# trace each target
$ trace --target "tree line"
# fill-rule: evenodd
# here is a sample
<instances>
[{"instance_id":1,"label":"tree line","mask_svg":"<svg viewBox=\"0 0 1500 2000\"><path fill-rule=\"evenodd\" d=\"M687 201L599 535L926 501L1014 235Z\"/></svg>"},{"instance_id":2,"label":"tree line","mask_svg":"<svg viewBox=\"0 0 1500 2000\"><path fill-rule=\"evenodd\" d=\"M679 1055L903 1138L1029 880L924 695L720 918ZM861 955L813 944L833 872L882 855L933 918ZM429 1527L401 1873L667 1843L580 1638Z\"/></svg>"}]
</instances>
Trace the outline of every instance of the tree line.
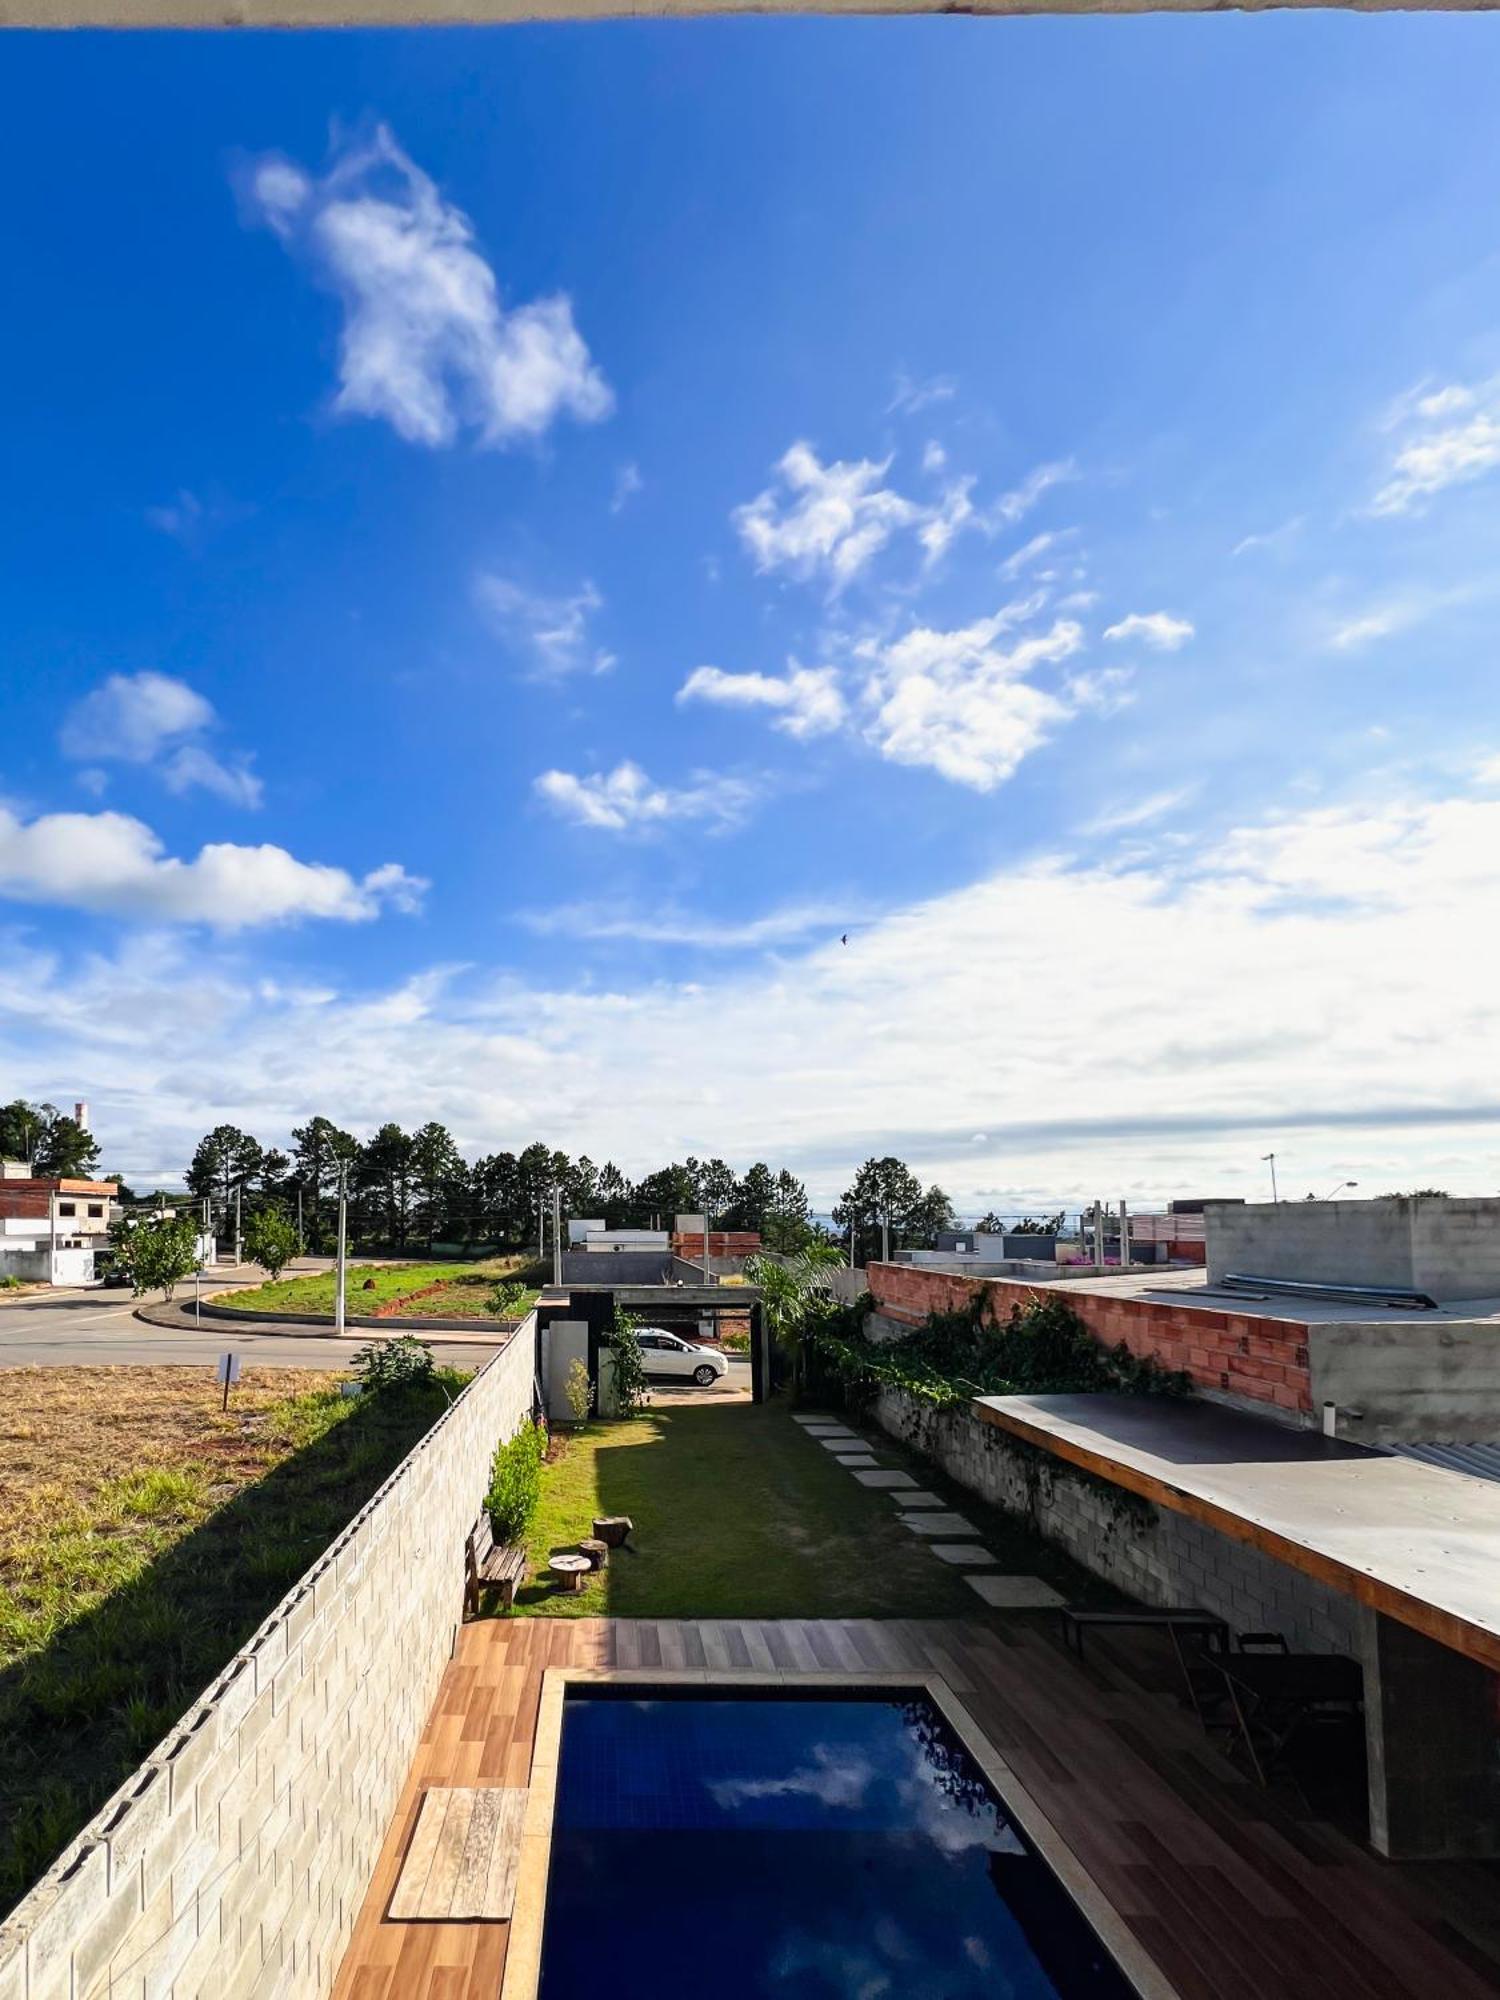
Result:
<instances>
[{"instance_id":1,"label":"tree line","mask_svg":"<svg viewBox=\"0 0 1500 2000\"><path fill-rule=\"evenodd\" d=\"M87 1129L49 1103L35 1103L18 1098L0 1107L0 1158L24 1161L35 1178L95 1178L100 1146Z\"/></svg>"}]
</instances>

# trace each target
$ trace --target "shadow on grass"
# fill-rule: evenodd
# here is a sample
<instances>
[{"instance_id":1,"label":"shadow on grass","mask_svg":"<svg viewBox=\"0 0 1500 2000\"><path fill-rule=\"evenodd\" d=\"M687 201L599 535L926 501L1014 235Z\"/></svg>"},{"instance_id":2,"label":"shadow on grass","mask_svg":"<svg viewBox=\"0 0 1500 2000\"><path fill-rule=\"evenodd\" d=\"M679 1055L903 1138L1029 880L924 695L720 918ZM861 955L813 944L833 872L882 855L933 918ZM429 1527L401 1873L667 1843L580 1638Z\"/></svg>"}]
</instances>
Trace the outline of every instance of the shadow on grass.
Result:
<instances>
[{"instance_id":1,"label":"shadow on grass","mask_svg":"<svg viewBox=\"0 0 1500 2000\"><path fill-rule=\"evenodd\" d=\"M9 1908L159 1741L442 1413L459 1385L451 1382L384 1392L358 1400L331 1428L236 1495L130 1581L62 1627L48 1644L0 1673L0 1913Z\"/></svg>"}]
</instances>

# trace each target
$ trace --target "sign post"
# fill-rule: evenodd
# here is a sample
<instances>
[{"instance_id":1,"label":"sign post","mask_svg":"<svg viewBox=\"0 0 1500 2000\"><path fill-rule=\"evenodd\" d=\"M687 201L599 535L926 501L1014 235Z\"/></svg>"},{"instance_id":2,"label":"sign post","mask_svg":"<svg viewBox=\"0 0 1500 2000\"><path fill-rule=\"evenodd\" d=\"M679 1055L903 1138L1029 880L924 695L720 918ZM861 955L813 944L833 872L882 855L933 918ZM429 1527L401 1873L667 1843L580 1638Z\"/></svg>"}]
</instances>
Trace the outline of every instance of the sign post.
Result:
<instances>
[{"instance_id":1,"label":"sign post","mask_svg":"<svg viewBox=\"0 0 1500 2000\"><path fill-rule=\"evenodd\" d=\"M227 1411L229 1388L240 1380L241 1362L238 1353L227 1352L220 1356L217 1366L216 1378L223 1386L223 1397L220 1410Z\"/></svg>"}]
</instances>

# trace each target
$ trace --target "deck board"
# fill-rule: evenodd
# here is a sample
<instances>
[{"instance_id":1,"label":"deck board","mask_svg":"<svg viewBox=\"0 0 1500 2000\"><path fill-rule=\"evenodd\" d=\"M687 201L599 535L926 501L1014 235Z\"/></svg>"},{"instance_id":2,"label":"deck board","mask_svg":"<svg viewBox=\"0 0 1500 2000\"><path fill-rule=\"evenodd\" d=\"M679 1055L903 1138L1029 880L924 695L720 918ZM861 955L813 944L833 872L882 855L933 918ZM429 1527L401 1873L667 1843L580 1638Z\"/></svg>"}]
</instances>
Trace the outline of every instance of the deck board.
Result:
<instances>
[{"instance_id":1,"label":"deck board","mask_svg":"<svg viewBox=\"0 0 1500 2000\"><path fill-rule=\"evenodd\" d=\"M1500 1995L1500 1863L1389 1863L1300 1804L1248 1782L1178 1703L1148 1645L1102 1644L1081 1664L1061 1646L1053 1619L982 1613L964 1621L709 1621L493 1619L465 1626L392 1821L334 1991L338 2000L497 2000L508 1929L506 1922L395 1921L390 1905L425 1790L434 1787L525 1787L544 1668L559 1664L930 1671L945 1675L982 1729L1186 2000L1494 2000Z\"/></svg>"}]
</instances>

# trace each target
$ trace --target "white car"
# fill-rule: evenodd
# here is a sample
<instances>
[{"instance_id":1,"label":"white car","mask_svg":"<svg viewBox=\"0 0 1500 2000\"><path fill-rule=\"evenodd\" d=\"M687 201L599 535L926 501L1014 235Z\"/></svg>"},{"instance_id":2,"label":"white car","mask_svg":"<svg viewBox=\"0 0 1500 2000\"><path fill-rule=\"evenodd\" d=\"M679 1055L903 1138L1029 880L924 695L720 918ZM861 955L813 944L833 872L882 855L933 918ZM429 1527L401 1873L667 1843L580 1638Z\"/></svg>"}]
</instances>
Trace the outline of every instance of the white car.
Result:
<instances>
[{"instance_id":1,"label":"white car","mask_svg":"<svg viewBox=\"0 0 1500 2000\"><path fill-rule=\"evenodd\" d=\"M668 1330L656 1327L644 1327L639 1330L638 1339L647 1375L690 1379L701 1387L711 1386L726 1376L729 1369L728 1359L718 1350L695 1344Z\"/></svg>"}]
</instances>

